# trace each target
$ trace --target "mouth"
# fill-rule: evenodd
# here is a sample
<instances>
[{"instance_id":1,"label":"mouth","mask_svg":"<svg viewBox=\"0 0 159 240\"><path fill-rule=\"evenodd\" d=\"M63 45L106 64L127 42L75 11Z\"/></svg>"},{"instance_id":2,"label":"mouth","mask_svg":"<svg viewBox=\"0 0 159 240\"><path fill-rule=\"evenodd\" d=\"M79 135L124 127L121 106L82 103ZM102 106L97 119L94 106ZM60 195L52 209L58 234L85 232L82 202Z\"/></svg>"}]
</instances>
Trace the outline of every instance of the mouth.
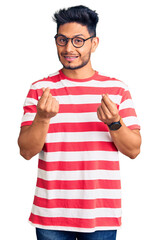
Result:
<instances>
[{"instance_id":1,"label":"mouth","mask_svg":"<svg viewBox=\"0 0 159 240\"><path fill-rule=\"evenodd\" d=\"M73 62L74 60L78 58L78 56L73 56L69 55L71 56L67 55L64 55L65 60L69 62Z\"/></svg>"}]
</instances>

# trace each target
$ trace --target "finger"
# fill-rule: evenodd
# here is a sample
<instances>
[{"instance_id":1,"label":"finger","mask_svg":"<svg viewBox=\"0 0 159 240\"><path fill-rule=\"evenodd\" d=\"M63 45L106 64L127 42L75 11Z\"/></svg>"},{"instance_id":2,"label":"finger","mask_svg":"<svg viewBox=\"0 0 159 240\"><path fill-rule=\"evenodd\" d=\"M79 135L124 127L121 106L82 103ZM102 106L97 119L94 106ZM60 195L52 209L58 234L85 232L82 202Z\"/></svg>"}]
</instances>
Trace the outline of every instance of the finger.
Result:
<instances>
[{"instance_id":1,"label":"finger","mask_svg":"<svg viewBox=\"0 0 159 240\"><path fill-rule=\"evenodd\" d=\"M52 103L52 108L53 112L58 113L59 111L59 103L54 97Z\"/></svg>"},{"instance_id":2,"label":"finger","mask_svg":"<svg viewBox=\"0 0 159 240\"><path fill-rule=\"evenodd\" d=\"M111 115L111 114L108 108L104 102L102 100L100 107L101 105L101 108L106 118L110 117Z\"/></svg>"},{"instance_id":3,"label":"finger","mask_svg":"<svg viewBox=\"0 0 159 240\"><path fill-rule=\"evenodd\" d=\"M101 107L101 105L98 109L99 113L100 116L102 121L105 121L106 120L106 116L103 111Z\"/></svg>"},{"instance_id":4,"label":"finger","mask_svg":"<svg viewBox=\"0 0 159 240\"><path fill-rule=\"evenodd\" d=\"M46 111L49 111L47 112L51 111L52 107L53 97L51 93L49 93L48 97L45 103Z\"/></svg>"},{"instance_id":5,"label":"finger","mask_svg":"<svg viewBox=\"0 0 159 240\"><path fill-rule=\"evenodd\" d=\"M101 120L102 122L102 118L98 107L97 111L97 115L100 121Z\"/></svg>"},{"instance_id":6,"label":"finger","mask_svg":"<svg viewBox=\"0 0 159 240\"><path fill-rule=\"evenodd\" d=\"M50 88L46 88L43 93L39 101L40 104L45 105L48 97L50 93Z\"/></svg>"},{"instance_id":7,"label":"finger","mask_svg":"<svg viewBox=\"0 0 159 240\"><path fill-rule=\"evenodd\" d=\"M113 101L109 98L108 94L104 94L106 95L102 95L102 101L105 105L111 114L112 113L114 112L114 109L116 106Z\"/></svg>"},{"instance_id":8,"label":"finger","mask_svg":"<svg viewBox=\"0 0 159 240\"><path fill-rule=\"evenodd\" d=\"M113 103L109 97L109 95L107 94L103 94L102 97L102 101L107 105L109 105Z\"/></svg>"}]
</instances>

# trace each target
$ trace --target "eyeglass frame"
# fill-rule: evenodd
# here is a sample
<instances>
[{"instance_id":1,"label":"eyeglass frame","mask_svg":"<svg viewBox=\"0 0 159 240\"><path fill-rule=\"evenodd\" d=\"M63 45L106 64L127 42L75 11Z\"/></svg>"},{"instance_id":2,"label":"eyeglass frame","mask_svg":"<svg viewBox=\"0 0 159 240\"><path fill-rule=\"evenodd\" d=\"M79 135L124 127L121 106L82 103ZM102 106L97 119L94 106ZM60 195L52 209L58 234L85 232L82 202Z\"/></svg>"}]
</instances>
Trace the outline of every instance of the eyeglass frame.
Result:
<instances>
[{"instance_id":1,"label":"eyeglass frame","mask_svg":"<svg viewBox=\"0 0 159 240\"><path fill-rule=\"evenodd\" d=\"M80 37L76 36L72 38L68 38L64 35L62 34L56 34L54 37L56 41L56 44L63 47L67 45L69 40L70 39L71 39L71 41L72 45L76 48L80 48L84 46L85 42L86 41L92 38L97 37L95 35L90 37L86 39L84 39ZM73 39L75 38L79 38L83 40L83 45L79 47L78 47L73 44ZM66 38L66 44L65 45L61 45L57 43L57 37L60 37L58 36L62 36Z\"/></svg>"}]
</instances>

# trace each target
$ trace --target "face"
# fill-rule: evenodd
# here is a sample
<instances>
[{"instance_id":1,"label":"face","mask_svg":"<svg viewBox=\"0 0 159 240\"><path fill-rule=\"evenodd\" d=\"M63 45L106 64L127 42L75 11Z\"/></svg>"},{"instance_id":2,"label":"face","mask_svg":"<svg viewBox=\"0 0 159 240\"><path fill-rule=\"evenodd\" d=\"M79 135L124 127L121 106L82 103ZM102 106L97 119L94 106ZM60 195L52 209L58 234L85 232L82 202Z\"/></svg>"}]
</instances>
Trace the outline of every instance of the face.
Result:
<instances>
[{"instance_id":1,"label":"face","mask_svg":"<svg viewBox=\"0 0 159 240\"><path fill-rule=\"evenodd\" d=\"M73 70L81 68L89 64L90 62L90 57L92 52L94 52L98 44L98 38L96 37L85 41L84 45L80 48L78 48L74 47L70 39L69 40L66 46L61 46L57 45L58 56L60 61L65 69L68 69ZM62 34L68 38L72 38L76 36L80 37L84 39L91 37L87 29L87 27L77 23L67 23L65 24L60 26L58 32L58 34Z\"/></svg>"}]
</instances>

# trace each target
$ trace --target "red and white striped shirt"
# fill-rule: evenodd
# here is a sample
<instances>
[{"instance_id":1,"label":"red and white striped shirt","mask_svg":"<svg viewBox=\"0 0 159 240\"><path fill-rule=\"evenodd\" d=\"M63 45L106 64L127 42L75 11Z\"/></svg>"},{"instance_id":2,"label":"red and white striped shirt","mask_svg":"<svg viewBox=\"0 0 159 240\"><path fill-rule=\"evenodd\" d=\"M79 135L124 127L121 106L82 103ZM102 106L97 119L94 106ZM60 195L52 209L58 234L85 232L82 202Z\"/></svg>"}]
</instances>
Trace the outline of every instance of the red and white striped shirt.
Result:
<instances>
[{"instance_id":1,"label":"red and white striped shirt","mask_svg":"<svg viewBox=\"0 0 159 240\"><path fill-rule=\"evenodd\" d=\"M98 230L107 230L120 228L121 222L121 188L118 152L111 138L107 125L100 121L97 116L97 109L101 102L102 94L108 93L112 101L116 103L119 110L119 113L127 127L131 129L140 129L130 94L125 84L119 80L107 77L102 75L97 72L91 78L83 79L72 79L65 76L61 70L53 75L33 83L25 101L24 108L24 113L21 126L27 125L31 125L36 113L36 105L42 94L42 88L49 87L52 94L59 102L60 108L58 114L50 120L50 124L43 149L39 154L39 158L37 182L34 200L32 210L29 220L35 227L47 229L86 232L92 232Z\"/></svg>"}]
</instances>

